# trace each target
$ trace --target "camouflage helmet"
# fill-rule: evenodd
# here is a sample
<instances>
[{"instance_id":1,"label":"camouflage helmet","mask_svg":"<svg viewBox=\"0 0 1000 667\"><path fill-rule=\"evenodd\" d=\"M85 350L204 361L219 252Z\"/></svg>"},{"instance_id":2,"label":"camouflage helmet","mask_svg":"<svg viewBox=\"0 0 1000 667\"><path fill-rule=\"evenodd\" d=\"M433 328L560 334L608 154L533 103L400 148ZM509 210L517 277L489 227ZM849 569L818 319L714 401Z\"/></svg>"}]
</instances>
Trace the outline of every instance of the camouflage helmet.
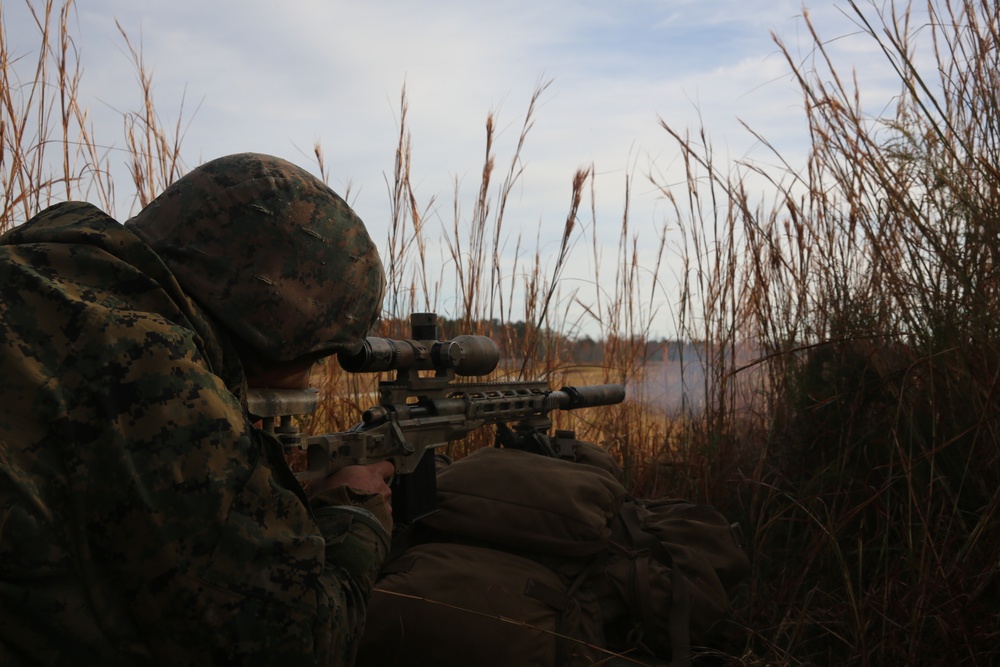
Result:
<instances>
[{"instance_id":1,"label":"camouflage helmet","mask_svg":"<svg viewBox=\"0 0 1000 667\"><path fill-rule=\"evenodd\" d=\"M385 282L381 260L364 224L342 198L305 170L281 159L263 154L245 153L215 159L182 176L125 225L156 251L188 294L225 325L245 344L270 360L285 361L308 355L320 356L356 347L379 315Z\"/></svg>"}]
</instances>

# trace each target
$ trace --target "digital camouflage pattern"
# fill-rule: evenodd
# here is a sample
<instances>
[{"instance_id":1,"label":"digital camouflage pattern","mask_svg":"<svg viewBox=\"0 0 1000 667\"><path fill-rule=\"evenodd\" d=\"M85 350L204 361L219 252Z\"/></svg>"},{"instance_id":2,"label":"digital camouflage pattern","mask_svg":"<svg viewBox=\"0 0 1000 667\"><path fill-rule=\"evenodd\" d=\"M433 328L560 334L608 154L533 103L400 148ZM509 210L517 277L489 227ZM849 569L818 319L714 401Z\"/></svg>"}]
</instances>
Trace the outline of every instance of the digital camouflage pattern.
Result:
<instances>
[{"instance_id":1,"label":"digital camouflage pattern","mask_svg":"<svg viewBox=\"0 0 1000 667\"><path fill-rule=\"evenodd\" d=\"M283 361L315 353L331 353L358 345L378 317L384 285L384 273L378 253L362 222L344 200L311 174L291 163L272 156L246 153L211 160L180 178L125 225L148 243L170 268L184 289L249 345L271 359Z\"/></svg>"},{"instance_id":2,"label":"digital camouflage pattern","mask_svg":"<svg viewBox=\"0 0 1000 667\"><path fill-rule=\"evenodd\" d=\"M241 405L245 384L242 367L227 333L184 293L168 266L132 232L89 204L64 202L0 237L0 665L351 664L363 625L367 600L388 546L387 531L365 510L383 506L379 496L356 496L341 487L310 506L273 440L250 425ZM339 268L312 260L254 263L253 248L272 250L277 239L255 241L233 234L234 245L242 254L224 268L221 237L201 247L224 273L219 286L183 283L207 304L230 296L248 310L246 317L222 307L234 331L259 331L261 345L272 351L279 343L314 351L318 344L284 326L300 318L331 317L314 303L289 313L272 301L273 317L254 328L252 298L235 287L235 281L254 272L286 287L304 263L302 299L320 298L307 284L314 276L359 318L346 332L326 321L322 345L339 345L363 330L371 319L354 287L328 280ZM263 191L256 182L230 183L219 173L217 198L197 211L204 216L254 209L252 193ZM305 186L290 178L265 196L260 213L319 210ZM175 193L157 205L172 215L191 211L193 200ZM181 272L192 259L176 249L165 258ZM364 253L353 261L374 272L372 258ZM365 242L353 241L338 246L348 255ZM194 225L182 231L200 244ZM292 201L305 192L306 204Z\"/></svg>"}]
</instances>

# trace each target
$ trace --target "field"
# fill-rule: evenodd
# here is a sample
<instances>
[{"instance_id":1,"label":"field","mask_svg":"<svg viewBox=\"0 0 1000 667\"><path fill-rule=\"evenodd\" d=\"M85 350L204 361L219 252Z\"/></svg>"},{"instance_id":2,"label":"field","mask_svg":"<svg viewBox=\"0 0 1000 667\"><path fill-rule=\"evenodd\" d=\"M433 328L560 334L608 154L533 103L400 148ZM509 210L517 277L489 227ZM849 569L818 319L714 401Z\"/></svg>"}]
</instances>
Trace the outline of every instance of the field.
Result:
<instances>
[{"instance_id":1,"label":"field","mask_svg":"<svg viewBox=\"0 0 1000 667\"><path fill-rule=\"evenodd\" d=\"M809 163L772 180L766 204L747 193L752 166L716 164L705 137L663 125L686 164L687 179L680 187L657 183L682 237L675 345L697 358L696 402L664 406L665 368L651 361L650 319L636 275L664 269L638 265L636 247L666 242L637 238L624 211L621 237L611 274L594 279L612 286L588 304L602 327L598 365L581 365L572 356L577 323L568 317L560 282L561 266L595 244L584 224L592 173L577 172L556 264L548 267L526 246L514 271L498 263L490 240L502 238L503 204L518 179L518 171L496 175L493 154L484 165L480 199L466 206L445 239L459 296L448 333L489 334L513 363L495 377L546 379L552 384L611 382L626 384L631 398L620 406L559 418L559 425L606 446L625 467L631 492L642 497L676 496L714 505L744 526L753 565L752 577L737 594L734 633L723 645L704 651L705 662L722 665L994 665L1000 663L1000 278L1000 11L993 2L931 0L932 22L912 27L907 5L846 5L862 29L899 71L898 105L875 118L862 107L847 66L830 61L815 25L815 57L805 66L786 51L789 71L798 80L813 144ZM184 171L179 138L156 116L150 75L124 34L139 74L138 111L125 116L134 183L107 183L108 159L74 99L81 70L72 57L72 21L48 7L55 30L44 38L34 88L12 78L5 52L1 61L0 230L66 197L85 197L107 208L117 192L137 189L142 203ZM412 194L405 91L396 164L392 170L393 226L383 252L389 283L381 336L404 338L406 315L440 303L438 268L427 265L424 209ZM342 431L368 405L377 378L347 375L329 363L318 382L329 397L309 427ZM526 307L515 313L509 297L516 289ZM535 110L526 111L525 137Z\"/></svg>"}]
</instances>

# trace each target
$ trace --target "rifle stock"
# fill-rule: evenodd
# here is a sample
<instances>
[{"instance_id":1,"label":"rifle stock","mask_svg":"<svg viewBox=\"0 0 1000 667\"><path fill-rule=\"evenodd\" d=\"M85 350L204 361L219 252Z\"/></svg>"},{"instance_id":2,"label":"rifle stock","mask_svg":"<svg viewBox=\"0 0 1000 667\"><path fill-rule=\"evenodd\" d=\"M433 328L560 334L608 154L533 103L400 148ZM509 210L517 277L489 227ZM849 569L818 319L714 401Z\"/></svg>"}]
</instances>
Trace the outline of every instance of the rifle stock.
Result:
<instances>
[{"instance_id":1,"label":"rifle stock","mask_svg":"<svg viewBox=\"0 0 1000 667\"><path fill-rule=\"evenodd\" d=\"M354 355L337 355L341 366L350 372L396 371L396 380L379 383L380 403L364 412L360 423L344 432L310 435L299 434L291 416L311 413L317 406L316 390L251 390L248 399L250 413L263 421L263 428L276 436L286 449L305 449L306 469L296 474L302 481L324 477L345 466L391 460L397 473L393 483L393 513L395 522L405 525L433 510L436 489L433 451L484 426L515 424L515 434L544 444L552 424L547 414L553 410L565 410L616 404L625 399L624 387L616 384L563 387L554 391L540 381L479 383L455 381L456 375L485 375L496 367L500 354L493 340L480 336L460 336L448 341L437 341L436 315L429 313L412 314L413 339L403 340L368 338Z\"/></svg>"}]
</instances>

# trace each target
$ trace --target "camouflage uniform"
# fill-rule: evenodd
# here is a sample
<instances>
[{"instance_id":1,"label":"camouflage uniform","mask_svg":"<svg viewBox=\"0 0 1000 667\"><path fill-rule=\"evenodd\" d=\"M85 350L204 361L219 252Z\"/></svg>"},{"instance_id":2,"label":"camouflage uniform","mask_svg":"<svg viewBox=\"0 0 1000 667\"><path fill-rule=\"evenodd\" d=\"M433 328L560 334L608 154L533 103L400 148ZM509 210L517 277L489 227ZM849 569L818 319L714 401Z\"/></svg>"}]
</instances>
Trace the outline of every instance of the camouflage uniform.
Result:
<instances>
[{"instance_id":1,"label":"camouflage uniform","mask_svg":"<svg viewBox=\"0 0 1000 667\"><path fill-rule=\"evenodd\" d=\"M0 664L144 665L151 664L350 664L362 629L367 600L389 543L382 499L340 487L308 502L274 442L247 422L244 397L246 382L237 341L276 360L328 353L354 345L376 316L383 283L381 264L366 232L345 203L304 171L277 159L247 154L208 163L177 182L125 227L85 202L57 204L0 237Z\"/></svg>"}]
</instances>

